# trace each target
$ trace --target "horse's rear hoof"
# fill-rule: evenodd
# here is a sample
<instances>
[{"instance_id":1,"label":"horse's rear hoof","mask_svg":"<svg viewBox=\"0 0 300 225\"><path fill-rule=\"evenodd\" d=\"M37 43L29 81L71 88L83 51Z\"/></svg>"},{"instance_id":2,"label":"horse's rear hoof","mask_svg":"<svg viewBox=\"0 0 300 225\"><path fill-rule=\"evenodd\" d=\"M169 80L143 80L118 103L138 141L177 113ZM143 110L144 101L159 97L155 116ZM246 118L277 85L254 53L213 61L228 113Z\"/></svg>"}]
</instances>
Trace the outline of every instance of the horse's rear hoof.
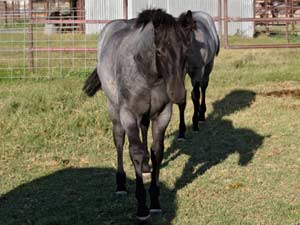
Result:
<instances>
[{"instance_id":1,"label":"horse's rear hoof","mask_svg":"<svg viewBox=\"0 0 300 225\"><path fill-rule=\"evenodd\" d=\"M117 191L115 192L117 196L126 196L128 194L127 191L121 190L123 191L119 190L121 191Z\"/></svg>"},{"instance_id":2,"label":"horse's rear hoof","mask_svg":"<svg viewBox=\"0 0 300 225\"><path fill-rule=\"evenodd\" d=\"M150 209L150 213L153 214L161 214L162 213L162 209L161 208L158 208L154 209Z\"/></svg>"},{"instance_id":3,"label":"horse's rear hoof","mask_svg":"<svg viewBox=\"0 0 300 225\"><path fill-rule=\"evenodd\" d=\"M127 194L126 183L126 176L125 172L117 172L116 175L116 181L117 185L116 192L117 195L123 195Z\"/></svg>"},{"instance_id":4,"label":"horse's rear hoof","mask_svg":"<svg viewBox=\"0 0 300 225\"><path fill-rule=\"evenodd\" d=\"M150 219L151 217L150 213L146 216L138 216L136 217L138 221L146 221Z\"/></svg>"},{"instance_id":5,"label":"horse's rear hoof","mask_svg":"<svg viewBox=\"0 0 300 225\"><path fill-rule=\"evenodd\" d=\"M205 121L200 121L198 122L200 126L201 125L205 125L206 121L204 120Z\"/></svg>"},{"instance_id":6,"label":"horse's rear hoof","mask_svg":"<svg viewBox=\"0 0 300 225\"><path fill-rule=\"evenodd\" d=\"M186 140L185 137L179 137L176 139L180 142L182 142Z\"/></svg>"},{"instance_id":7,"label":"horse's rear hoof","mask_svg":"<svg viewBox=\"0 0 300 225\"><path fill-rule=\"evenodd\" d=\"M181 132L180 131L177 139L179 141L184 141L185 139L185 135L183 131L183 133Z\"/></svg>"},{"instance_id":8,"label":"horse's rear hoof","mask_svg":"<svg viewBox=\"0 0 300 225\"><path fill-rule=\"evenodd\" d=\"M136 217L139 221L145 221L149 219L150 219L151 215L148 208L146 206L145 208L139 209Z\"/></svg>"},{"instance_id":9,"label":"horse's rear hoof","mask_svg":"<svg viewBox=\"0 0 300 225\"><path fill-rule=\"evenodd\" d=\"M200 117L198 122L201 123L205 123L206 122L205 118L202 118Z\"/></svg>"}]
</instances>

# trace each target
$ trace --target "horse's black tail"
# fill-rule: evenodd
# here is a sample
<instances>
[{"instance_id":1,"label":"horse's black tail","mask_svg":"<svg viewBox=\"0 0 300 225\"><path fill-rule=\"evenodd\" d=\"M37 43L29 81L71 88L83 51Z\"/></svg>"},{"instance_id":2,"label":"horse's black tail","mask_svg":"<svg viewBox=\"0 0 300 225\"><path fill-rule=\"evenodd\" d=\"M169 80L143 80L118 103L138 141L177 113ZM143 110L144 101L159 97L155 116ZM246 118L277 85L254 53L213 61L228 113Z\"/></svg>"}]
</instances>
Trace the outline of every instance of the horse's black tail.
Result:
<instances>
[{"instance_id":1,"label":"horse's black tail","mask_svg":"<svg viewBox=\"0 0 300 225\"><path fill-rule=\"evenodd\" d=\"M217 34L218 40L217 41L217 45L216 56L218 56L220 49L220 40L218 35Z\"/></svg>"},{"instance_id":2,"label":"horse's black tail","mask_svg":"<svg viewBox=\"0 0 300 225\"><path fill-rule=\"evenodd\" d=\"M90 75L85 82L83 89L84 92L90 97L94 96L95 95L97 91L101 89L101 82L98 76L97 69L96 67L93 72Z\"/></svg>"}]
</instances>

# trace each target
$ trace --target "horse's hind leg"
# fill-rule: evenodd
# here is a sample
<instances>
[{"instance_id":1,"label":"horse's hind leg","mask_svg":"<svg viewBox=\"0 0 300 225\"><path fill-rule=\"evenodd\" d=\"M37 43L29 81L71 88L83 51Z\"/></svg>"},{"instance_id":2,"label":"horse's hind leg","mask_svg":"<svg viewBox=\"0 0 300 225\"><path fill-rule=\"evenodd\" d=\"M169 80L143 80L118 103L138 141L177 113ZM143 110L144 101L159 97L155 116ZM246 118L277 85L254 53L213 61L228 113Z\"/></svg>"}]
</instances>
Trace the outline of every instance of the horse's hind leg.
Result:
<instances>
[{"instance_id":1,"label":"horse's hind leg","mask_svg":"<svg viewBox=\"0 0 300 225\"><path fill-rule=\"evenodd\" d=\"M115 122L114 120L113 125L113 135L114 141L117 151L117 156L118 166L116 176L117 189L116 192L118 194L125 194L127 193L126 188L126 174L123 167L123 150L125 135L125 131L122 126L120 122Z\"/></svg>"},{"instance_id":2,"label":"horse's hind leg","mask_svg":"<svg viewBox=\"0 0 300 225\"><path fill-rule=\"evenodd\" d=\"M143 164L143 173L150 173L151 171L151 169L149 165L149 160L148 143L148 139L147 141L148 136L148 132L150 121L149 115L144 115L141 121L140 125L142 136L142 142L144 146L145 152L145 160Z\"/></svg>"},{"instance_id":3,"label":"horse's hind leg","mask_svg":"<svg viewBox=\"0 0 300 225\"><path fill-rule=\"evenodd\" d=\"M209 80L209 76L213 68L214 59L208 64L206 65L203 77L202 78L200 86L201 88L201 101L199 111L199 122L205 122L206 103L205 99L206 95L206 91L208 84Z\"/></svg>"},{"instance_id":4,"label":"horse's hind leg","mask_svg":"<svg viewBox=\"0 0 300 225\"><path fill-rule=\"evenodd\" d=\"M118 113L110 103L109 105L109 114L113 124L113 133L114 143L116 147L117 153L117 162L118 166L117 167L116 180L117 186L116 193L119 194L125 194L127 193L126 188L126 174L123 167L123 150L125 135L125 131L122 126L120 120Z\"/></svg>"},{"instance_id":5,"label":"horse's hind leg","mask_svg":"<svg viewBox=\"0 0 300 225\"><path fill-rule=\"evenodd\" d=\"M178 138L180 140L185 139L185 134L186 128L184 116L186 105L186 100L184 103L178 104L180 117L179 129L179 133Z\"/></svg>"},{"instance_id":6,"label":"horse's hind leg","mask_svg":"<svg viewBox=\"0 0 300 225\"><path fill-rule=\"evenodd\" d=\"M205 122L205 118L206 106L205 97L206 93L206 89L208 85L208 81L206 81L202 80L201 85L201 101L199 111L199 122Z\"/></svg>"},{"instance_id":7,"label":"horse's hind leg","mask_svg":"<svg viewBox=\"0 0 300 225\"><path fill-rule=\"evenodd\" d=\"M193 90L191 94L192 95L192 99L194 107L194 113L192 121L193 119L193 130L195 131L199 131L198 123L199 119L199 106L200 92L199 88L200 84L199 82L195 82L193 85Z\"/></svg>"},{"instance_id":8,"label":"horse's hind leg","mask_svg":"<svg viewBox=\"0 0 300 225\"><path fill-rule=\"evenodd\" d=\"M151 176L151 183L149 191L151 200L150 212L155 213L160 213L161 209L159 201L159 193L160 195L159 186L159 173L160 167L163 157L164 145L164 141L165 131L169 123L171 117L172 111L172 105L170 104L166 106L166 107L163 111L153 122L152 130L153 142L151 150L152 171Z\"/></svg>"},{"instance_id":9,"label":"horse's hind leg","mask_svg":"<svg viewBox=\"0 0 300 225\"><path fill-rule=\"evenodd\" d=\"M121 123L128 137L129 143L129 150L131 159L135 168L136 178L136 196L138 204L137 217L140 220L145 220L150 217L149 210L146 205L146 192L144 186L142 175L142 171L143 163L145 160L145 153L144 146L140 140L138 122L137 118L127 109L123 107L120 112Z\"/></svg>"}]
</instances>

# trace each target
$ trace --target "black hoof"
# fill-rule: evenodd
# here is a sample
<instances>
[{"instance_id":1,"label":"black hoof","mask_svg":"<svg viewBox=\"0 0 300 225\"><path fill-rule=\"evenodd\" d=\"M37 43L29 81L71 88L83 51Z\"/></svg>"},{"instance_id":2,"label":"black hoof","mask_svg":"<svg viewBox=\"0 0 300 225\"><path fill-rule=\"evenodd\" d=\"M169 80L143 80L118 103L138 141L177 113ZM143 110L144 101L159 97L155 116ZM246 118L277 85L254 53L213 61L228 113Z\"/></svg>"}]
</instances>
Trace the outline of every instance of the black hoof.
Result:
<instances>
[{"instance_id":1,"label":"black hoof","mask_svg":"<svg viewBox=\"0 0 300 225\"><path fill-rule=\"evenodd\" d=\"M186 140L183 136L183 139L182 137L178 137L177 140L180 142L182 142Z\"/></svg>"},{"instance_id":2,"label":"black hoof","mask_svg":"<svg viewBox=\"0 0 300 225\"><path fill-rule=\"evenodd\" d=\"M136 216L139 221L143 221L148 220L151 216L148 208L146 207L142 209L138 209L138 211L137 216Z\"/></svg>"},{"instance_id":3,"label":"black hoof","mask_svg":"<svg viewBox=\"0 0 300 225\"><path fill-rule=\"evenodd\" d=\"M206 119L205 121L205 117L200 117L199 119L199 123L205 123Z\"/></svg>"},{"instance_id":4,"label":"black hoof","mask_svg":"<svg viewBox=\"0 0 300 225\"><path fill-rule=\"evenodd\" d=\"M183 134L179 134L177 140L180 141L184 141L185 139L185 135Z\"/></svg>"},{"instance_id":5,"label":"black hoof","mask_svg":"<svg viewBox=\"0 0 300 225\"><path fill-rule=\"evenodd\" d=\"M152 208L154 209L150 209L150 213L153 214L161 214L162 213L162 209L160 208Z\"/></svg>"},{"instance_id":6,"label":"black hoof","mask_svg":"<svg viewBox=\"0 0 300 225\"><path fill-rule=\"evenodd\" d=\"M138 216L136 217L138 221L146 221L150 219L151 217L150 213L146 216Z\"/></svg>"},{"instance_id":7,"label":"black hoof","mask_svg":"<svg viewBox=\"0 0 300 225\"><path fill-rule=\"evenodd\" d=\"M206 121L199 121L198 125L199 123L199 126L204 126L206 123Z\"/></svg>"},{"instance_id":8,"label":"black hoof","mask_svg":"<svg viewBox=\"0 0 300 225\"><path fill-rule=\"evenodd\" d=\"M127 196L128 192L123 190L122 192L122 190L118 191L118 190L115 192L117 196Z\"/></svg>"}]
</instances>

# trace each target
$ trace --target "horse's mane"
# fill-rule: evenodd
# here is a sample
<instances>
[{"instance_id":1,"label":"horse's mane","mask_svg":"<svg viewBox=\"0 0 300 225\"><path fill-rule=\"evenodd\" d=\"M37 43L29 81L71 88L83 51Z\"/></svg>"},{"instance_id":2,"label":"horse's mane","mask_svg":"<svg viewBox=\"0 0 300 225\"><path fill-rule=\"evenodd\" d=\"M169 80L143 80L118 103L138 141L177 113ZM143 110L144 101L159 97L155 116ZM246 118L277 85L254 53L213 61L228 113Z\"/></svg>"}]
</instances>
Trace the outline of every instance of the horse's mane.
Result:
<instances>
[{"instance_id":1,"label":"horse's mane","mask_svg":"<svg viewBox=\"0 0 300 225\"><path fill-rule=\"evenodd\" d=\"M160 9L149 9L142 11L138 16L136 22L136 27L144 27L150 22L152 22L155 28L156 28L161 25L165 27L166 28L170 27L170 28L175 26L176 25L176 21L174 17L171 15L166 13L164 10Z\"/></svg>"}]
</instances>

